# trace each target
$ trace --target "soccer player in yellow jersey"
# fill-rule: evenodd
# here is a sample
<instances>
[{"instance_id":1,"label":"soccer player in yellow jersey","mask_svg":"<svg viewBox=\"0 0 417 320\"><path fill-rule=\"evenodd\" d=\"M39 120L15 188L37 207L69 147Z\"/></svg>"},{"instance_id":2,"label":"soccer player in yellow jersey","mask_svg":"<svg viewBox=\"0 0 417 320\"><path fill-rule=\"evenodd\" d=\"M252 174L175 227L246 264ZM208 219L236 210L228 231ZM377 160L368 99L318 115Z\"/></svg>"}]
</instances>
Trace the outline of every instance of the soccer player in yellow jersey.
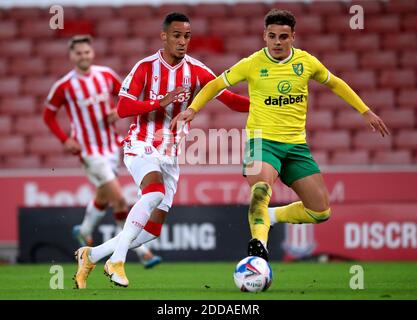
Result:
<instances>
[{"instance_id":1,"label":"soccer player in yellow jersey","mask_svg":"<svg viewBox=\"0 0 417 320\"><path fill-rule=\"evenodd\" d=\"M267 243L271 220L267 211L272 191L271 187L278 177L285 184L293 189L301 200L282 207L269 209L273 222L302 223L320 223L329 219L330 215L328 192L317 164L314 160L306 143L305 125L306 121L308 89L308 80L312 79L327 86L336 94L362 114L364 120L374 131L378 130L383 137L389 134L387 127L379 117L369 109L356 93L341 79L330 73L319 60L307 52L293 47L295 36L294 28L296 23L295 18L290 11L273 9L265 17L264 39L266 43L266 47L243 59L205 86L198 94L191 105L172 122L172 128L179 121L191 121L199 110L222 90L243 81L247 81L250 99L250 108L246 126L248 140L243 161L244 165L244 173L251 188L251 196L249 210L249 221L252 238L248 246L248 255L260 256L268 261ZM249 174L249 169L255 166L260 168L256 174ZM254 135L257 130L261 130L261 136Z\"/></svg>"}]
</instances>

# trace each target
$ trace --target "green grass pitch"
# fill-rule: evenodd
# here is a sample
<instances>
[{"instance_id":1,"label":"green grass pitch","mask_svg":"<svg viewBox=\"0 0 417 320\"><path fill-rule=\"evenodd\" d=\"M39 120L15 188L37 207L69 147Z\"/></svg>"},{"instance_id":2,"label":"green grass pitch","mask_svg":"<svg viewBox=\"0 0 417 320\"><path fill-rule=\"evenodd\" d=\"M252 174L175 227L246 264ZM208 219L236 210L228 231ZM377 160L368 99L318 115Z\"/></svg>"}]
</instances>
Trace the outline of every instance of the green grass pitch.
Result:
<instances>
[{"instance_id":1,"label":"green grass pitch","mask_svg":"<svg viewBox=\"0 0 417 320\"><path fill-rule=\"evenodd\" d=\"M125 266L130 283L128 288L114 287L103 274L103 265L99 264L89 278L87 290L74 290L72 278L77 264L63 264L64 276L64 290L50 290L50 280L53 275L49 272L52 264L20 265L0 265L0 299L45 299L49 300L54 299L118 299L193 300L228 299L244 300L309 299L382 299L388 300L407 299L417 299L417 262L387 263L376 262L372 263L349 262L317 263L310 262L304 263L271 263L274 279L272 285L268 291L256 294L240 292L234 285L232 274L235 266L234 262L210 263L164 263L147 271L139 263L130 263ZM350 267L357 264L364 268L364 290L350 290L349 283L351 278Z\"/></svg>"}]
</instances>

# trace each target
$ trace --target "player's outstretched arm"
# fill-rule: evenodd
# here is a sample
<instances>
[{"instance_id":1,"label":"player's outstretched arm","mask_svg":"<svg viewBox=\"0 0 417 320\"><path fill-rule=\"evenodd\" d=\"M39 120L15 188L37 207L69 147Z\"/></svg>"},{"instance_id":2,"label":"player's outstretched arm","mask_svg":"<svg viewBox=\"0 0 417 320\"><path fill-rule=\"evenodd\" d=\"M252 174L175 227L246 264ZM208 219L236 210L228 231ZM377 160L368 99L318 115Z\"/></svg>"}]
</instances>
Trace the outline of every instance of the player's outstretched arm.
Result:
<instances>
[{"instance_id":1,"label":"player's outstretched arm","mask_svg":"<svg viewBox=\"0 0 417 320\"><path fill-rule=\"evenodd\" d=\"M333 92L361 113L365 121L372 129L374 131L378 130L383 137L386 135L391 135L387 127L380 117L375 114L349 86L346 82L336 76L332 75L330 79L326 84Z\"/></svg>"},{"instance_id":2,"label":"player's outstretched arm","mask_svg":"<svg viewBox=\"0 0 417 320\"><path fill-rule=\"evenodd\" d=\"M226 85L222 77L218 77L212 80L206 84L194 99L189 107L184 111L180 113L173 119L170 124L170 129L173 130L178 122L184 123L192 121L196 113L199 111L222 90L226 88Z\"/></svg>"},{"instance_id":3,"label":"player's outstretched arm","mask_svg":"<svg viewBox=\"0 0 417 320\"><path fill-rule=\"evenodd\" d=\"M165 107L173 102L177 99L177 95L183 92L185 88L177 87L172 91L168 93L160 100L136 101L131 98L126 97L121 95L117 107L117 113L120 118L124 118L132 116L142 115L150 112L156 110L161 107Z\"/></svg>"}]
</instances>

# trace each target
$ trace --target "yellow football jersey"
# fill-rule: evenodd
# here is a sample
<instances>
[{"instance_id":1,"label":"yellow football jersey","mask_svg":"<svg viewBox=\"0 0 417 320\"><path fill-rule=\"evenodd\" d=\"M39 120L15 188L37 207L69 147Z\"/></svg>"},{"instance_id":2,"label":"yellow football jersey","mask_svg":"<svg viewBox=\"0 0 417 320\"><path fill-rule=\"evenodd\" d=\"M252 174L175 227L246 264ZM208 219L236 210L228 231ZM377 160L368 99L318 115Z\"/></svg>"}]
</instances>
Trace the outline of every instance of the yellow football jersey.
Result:
<instances>
[{"instance_id":1,"label":"yellow football jersey","mask_svg":"<svg viewBox=\"0 0 417 320\"><path fill-rule=\"evenodd\" d=\"M330 73L319 60L307 52L293 47L292 53L287 59L280 61L273 58L269 53L266 47L241 60L221 75L228 86L247 80L250 99L250 108L246 128L248 137L253 139L256 128L262 130L262 138L280 142L297 144L306 143L306 136L305 131L308 91L308 80L313 79L324 84L330 80Z\"/></svg>"}]
</instances>

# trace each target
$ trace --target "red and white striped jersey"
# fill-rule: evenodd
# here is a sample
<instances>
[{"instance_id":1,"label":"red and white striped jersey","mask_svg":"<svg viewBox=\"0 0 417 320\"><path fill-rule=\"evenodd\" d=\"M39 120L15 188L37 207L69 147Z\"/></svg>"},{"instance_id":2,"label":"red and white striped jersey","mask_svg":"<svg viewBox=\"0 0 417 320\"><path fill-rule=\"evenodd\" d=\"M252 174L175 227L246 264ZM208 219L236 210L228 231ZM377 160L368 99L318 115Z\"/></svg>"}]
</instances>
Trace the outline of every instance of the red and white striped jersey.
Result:
<instances>
[{"instance_id":1,"label":"red and white striped jersey","mask_svg":"<svg viewBox=\"0 0 417 320\"><path fill-rule=\"evenodd\" d=\"M120 138L116 132L114 124L107 121L107 116L113 108L115 108L112 96L119 92L121 83L117 74L111 69L107 67L92 65L90 74L86 76L80 75L74 70L71 71L55 83L52 87L48 95L46 103L46 107L56 112L63 104L71 121L71 137L77 140L80 144L82 148L81 156L92 155L103 155L111 153L118 152L120 145Z\"/></svg>"},{"instance_id":2,"label":"red and white striped jersey","mask_svg":"<svg viewBox=\"0 0 417 320\"><path fill-rule=\"evenodd\" d=\"M187 55L182 60L180 63L174 66L169 65L162 57L162 49L158 52L137 62L122 84L119 95L130 99L144 101L161 99L169 92L180 86L185 89L174 102L167 106L145 114L136 116L130 128L128 135L125 140L133 142L135 140L145 141L153 145L162 155L176 156L178 144L184 133L175 131L171 133L169 129L170 122L177 114L186 109L200 89L207 83L216 77L214 73L201 62Z\"/></svg>"}]
</instances>

